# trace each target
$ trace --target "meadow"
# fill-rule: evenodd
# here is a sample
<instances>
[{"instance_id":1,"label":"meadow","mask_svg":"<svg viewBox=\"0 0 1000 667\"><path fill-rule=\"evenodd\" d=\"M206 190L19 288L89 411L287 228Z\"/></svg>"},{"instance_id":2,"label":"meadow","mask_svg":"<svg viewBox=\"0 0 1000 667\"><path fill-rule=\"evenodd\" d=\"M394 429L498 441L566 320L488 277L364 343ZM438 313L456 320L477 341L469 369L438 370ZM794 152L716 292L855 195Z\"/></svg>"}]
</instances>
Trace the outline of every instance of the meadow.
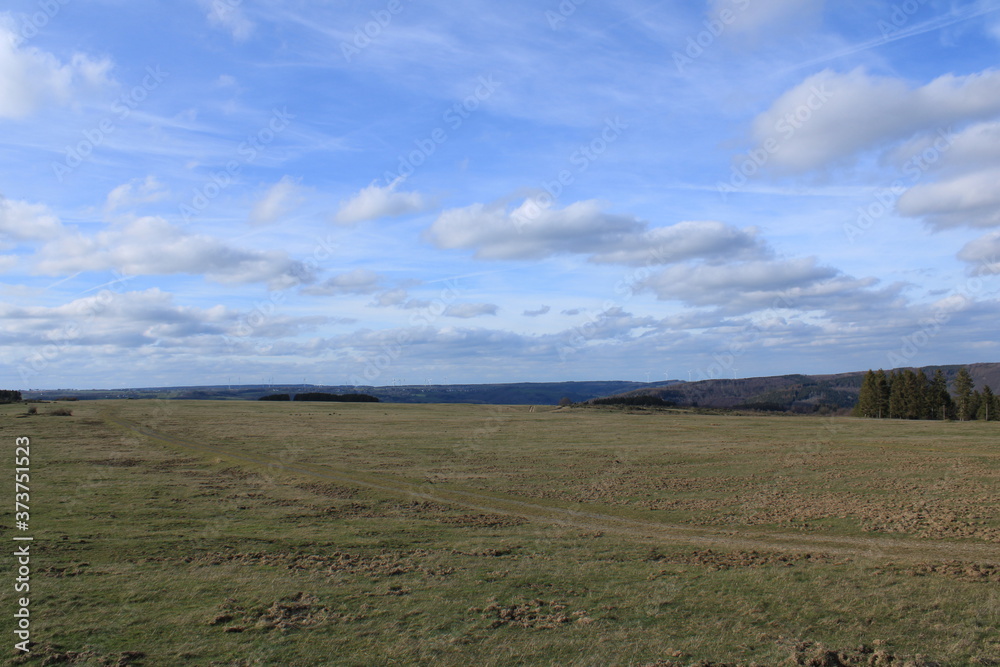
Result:
<instances>
[{"instance_id":1,"label":"meadow","mask_svg":"<svg viewBox=\"0 0 1000 667\"><path fill-rule=\"evenodd\" d=\"M497 406L122 400L42 404L28 417L23 405L0 405L0 430L8 451L3 470L13 478L15 437L31 437L32 651L26 656L4 646L11 664L130 665L737 665L1000 665L1000 430L996 423L696 414L679 410ZM16 598L11 575L0 596L0 610L10 620ZM3 527L15 535L11 510Z\"/></svg>"}]
</instances>

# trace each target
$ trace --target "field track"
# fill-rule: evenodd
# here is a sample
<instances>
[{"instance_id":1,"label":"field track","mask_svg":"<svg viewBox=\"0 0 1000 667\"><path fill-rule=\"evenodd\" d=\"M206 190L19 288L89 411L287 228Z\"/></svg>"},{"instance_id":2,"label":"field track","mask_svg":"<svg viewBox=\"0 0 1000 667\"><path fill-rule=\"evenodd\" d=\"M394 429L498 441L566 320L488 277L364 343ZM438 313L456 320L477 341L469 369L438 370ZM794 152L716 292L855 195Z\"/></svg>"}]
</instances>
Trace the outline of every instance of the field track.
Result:
<instances>
[{"instance_id":1,"label":"field track","mask_svg":"<svg viewBox=\"0 0 1000 667\"><path fill-rule=\"evenodd\" d=\"M223 457L269 473L282 473L371 489L409 499L437 502L479 511L520 517L536 522L622 535L633 539L692 544L704 548L774 551L793 553L820 553L889 561L965 560L1000 565L1000 545L989 543L918 539L914 538L863 537L718 529L641 521L613 514L579 510L539 502L512 495L491 493L448 485L417 482L393 475L368 473L330 465L287 464L278 459L235 451L215 445L193 442L126 421L106 409L101 412L102 419L108 424L154 442L191 453Z\"/></svg>"}]
</instances>

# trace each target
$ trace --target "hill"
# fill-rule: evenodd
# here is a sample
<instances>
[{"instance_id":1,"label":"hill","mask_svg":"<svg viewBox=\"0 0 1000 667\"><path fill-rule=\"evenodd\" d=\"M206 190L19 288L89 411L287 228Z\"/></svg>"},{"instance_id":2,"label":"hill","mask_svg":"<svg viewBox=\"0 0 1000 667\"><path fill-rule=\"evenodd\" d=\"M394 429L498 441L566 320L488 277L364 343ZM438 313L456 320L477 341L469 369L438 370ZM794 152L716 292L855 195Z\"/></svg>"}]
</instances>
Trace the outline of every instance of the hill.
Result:
<instances>
[{"instance_id":1,"label":"hill","mask_svg":"<svg viewBox=\"0 0 1000 667\"><path fill-rule=\"evenodd\" d=\"M719 379L680 383L656 387L644 387L621 393L617 397L653 396L682 407L761 410L806 413L849 409L856 403L865 371L829 375L804 375L798 374L740 379ZM929 366L920 368L930 378L939 368L948 380L950 388L960 368L968 368L978 390L988 385L992 388L1000 388L1000 363L979 363L967 365Z\"/></svg>"}]
</instances>

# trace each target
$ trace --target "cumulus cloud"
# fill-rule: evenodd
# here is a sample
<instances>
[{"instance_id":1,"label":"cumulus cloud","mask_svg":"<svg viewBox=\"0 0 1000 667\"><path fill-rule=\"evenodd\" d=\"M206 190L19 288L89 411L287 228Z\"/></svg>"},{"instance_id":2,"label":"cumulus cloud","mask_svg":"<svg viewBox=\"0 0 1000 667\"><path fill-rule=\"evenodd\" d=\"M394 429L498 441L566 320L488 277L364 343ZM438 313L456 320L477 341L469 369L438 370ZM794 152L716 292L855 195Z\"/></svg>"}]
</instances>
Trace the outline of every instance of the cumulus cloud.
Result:
<instances>
[{"instance_id":1,"label":"cumulus cloud","mask_svg":"<svg viewBox=\"0 0 1000 667\"><path fill-rule=\"evenodd\" d=\"M56 215L52 213L48 207L42 204L33 204L25 201L11 200L0 197L0 244L4 244L4 239L10 239L21 242L40 241L48 241L56 238L66 230Z\"/></svg>"},{"instance_id":2,"label":"cumulus cloud","mask_svg":"<svg viewBox=\"0 0 1000 667\"><path fill-rule=\"evenodd\" d=\"M967 243L958 254L959 259L978 266L976 270L980 275L989 274L1000 274L1000 231L996 231Z\"/></svg>"},{"instance_id":3,"label":"cumulus cloud","mask_svg":"<svg viewBox=\"0 0 1000 667\"><path fill-rule=\"evenodd\" d=\"M129 275L156 275L185 274L202 275L213 281L232 284L266 282L271 289L281 289L314 281L311 271L300 262L293 260L284 251L259 251L232 247L213 237L189 233L158 217L144 217L114 225L93 235L84 235L77 231L71 234L64 234L44 245L39 252L36 270L43 274L60 275L82 271L118 270Z\"/></svg>"},{"instance_id":4,"label":"cumulus cloud","mask_svg":"<svg viewBox=\"0 0 1000 667\"><path fill-rule=\"evenodd\" d=\"M334 276L317 285L309 287L303 290L304 293L316 295L342 295L353 294L357 295L372 294L380 289L383 277L376 273L367 269L355 269L355 270Z\"/></svg>"},{"instance_id":5,"label":"cumulus cloud","mask_svg":"<svg viewBox=\"0 0 1000 667\"><path fill-rule=\"evenodd\" d=\"M378 294L373 304L377 307L390 307L403 305L409 297L407 291L401 288L396 288Z\"/></svg>"},{"instance_id":6,"label":"cumulus cloud","mask_svg":"<svg viewBox=\"0 0 1000 667\"><path fill-rule=\"evenodd\" d=\"M353 224L385 217L393 217L425 211L430 205L422 195L416 192L396 192L397 187L402 183L402 177L385 186L380 186L373 182L350 199L342 202L334 219L340 224Z\"/></svg>"},{"instance_id":7,"label":"cumulus cloud","mask_svg":"<svg viewBox=\"0 0 1000 667\"><path fill-rule=\"evenodd\" d=\"M779 97L769 109L758 116L753 123L752 134L768 168L784 172L804 172L851 160L864 151L881 148L920 132L934 133L953 125L986 120L1000 113L1000 71L991 69L964 76L944 75L922 86L914 86L901 79L870 74L862 67L843 74L828 69L811 76Z\"/></svg>"},{"instance_id":8,"label":"cumulus cloud","mask_svg":"<svg viewBox=\"0 0 1000 667\"><path fill-rule=\"evenodd\" d=\"M145 203L149 203L161 200L169 194L165 188L154 176L150 175L143 179L134 179L113 189L107 196L105 204L105 213L109 214L121 209L130 208Z\"/></svg>"},{"instance_id":9,"label":"cumulus cloud","mask_svg":"<svg viewBox=\"0 0 1000 667\"><path fill-rule=\"evenodd\" d=\"M691 306L712 307L731 314L786 308L802 311L824 311L828 313L855 313L886 306L898 298L902 285L898 284L875 290L878 281L873 278L858 279L844 275L836 269L818 264L814 257L788 260L757 261L726 265L688 265L672 266L638 283L636 289L652 291L661 300L677 301Z\"/></svg>"},{"instance_id":10,"label":"cumulus cloud","mask_svg":"<svg viewBox=\"0 0 1000 667\"><path fill-rule=\"evenodd\" d=\"M289 176L285 176L269 188L262 198L255 203L250 213L249 218L250 223L256 225L267 225L278 221L289 214L303 202L304 198L297 180Z\"/></svg>"},{"instance_id":11,"label":"cumulus cloud","mask_svg":"<svg viewBox=\"0 0 1000 667\"><path fill-rule=\"evenodd\" d=\"M551 309L550 306L544 305L539 308L532 310L525 310L523 313L524 316L529 317L537 317L549 313Z\"/></svg>"},{"instance_id":12,"label":"cumulus cloud","mask_svg":"<svg viewBox=\"0 0 1000 667\"><path fill-rule=\"evenodd\" d=\"M498 306L493 304L481 303L450 304L444 311L443 315L448 317L468 319L485 315L497 315Z\"/></svg>"},{"instance_id":13,"label":"cumulus cloud","mask_svg":"<svg viewBox=\"0 0 1000 667\"><path fill-rule=\"evenodd\" d=\"M964 225L976 227L1000 226L1000 168L991 168L932 183L918 184L903 194L897 202L897 209L903 215L922 218L934 227L943 228Z\"/></svg>"},{"instance_id":14,"label":"cumulus cloud","mask_svg":"<svg viewBox=\"0 0 1000 667\"><path fill-rule=\"evenodd\" d=\"M9 14L0 14L0 118L25 118L47 104L69 105L77 101L80 95L100 90L111 84L109 73L113 65L108 59L94 59L84 54L76 53L65 63L51 53L32 47L21 47L21 37L15 31L13 21Z\"/></svg>"},{"instance_id":15,"label":"cumulus cloud","mask_svg":"<svg viewBox=\"0 0 1000 667\"><path fill-rule=\"evenodd\" d=\"M476 258L495 260L518 260L539 259L560 254L585 254L594 262L636 265L665 264L701 257L728 258L761 256L768 253L756 236L756 230L739 230L717 222L682 222L670 227L650 228L648 224L632 216L607 213L602 202L594 200L576 202L560 209L530 197L511 211L502 204L474 204L468 207L444 211L424 234L437 247L447 249L474 249Z\"/></svg>"}]
</instances>

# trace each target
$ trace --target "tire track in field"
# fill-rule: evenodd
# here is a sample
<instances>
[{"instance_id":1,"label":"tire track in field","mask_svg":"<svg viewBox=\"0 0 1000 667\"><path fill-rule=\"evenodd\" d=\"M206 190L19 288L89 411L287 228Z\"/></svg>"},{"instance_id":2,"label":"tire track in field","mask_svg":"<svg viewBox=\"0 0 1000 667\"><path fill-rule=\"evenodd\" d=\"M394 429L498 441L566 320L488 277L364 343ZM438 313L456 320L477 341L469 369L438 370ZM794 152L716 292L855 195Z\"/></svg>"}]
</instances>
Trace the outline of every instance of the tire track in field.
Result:
<instances>
[{"instance_id":1,"label":"tire track in field","mask_svg":"<svg viewBox=\"0 0 1000 667\"><path fill-rule=\"evenodd\" d=\"M801 553L820 550L830 554L879 559L925 560L929 559L972 560L982 563L1000 564L1000 545L986 543L942 542L901 538L864 538L845 536L740 531L649 522L608 514L544 504L521 497L416 482L386 473L371 474L336 466L283 462L279 459L236 451L220 446L194 442L132 423L102 411L102 418L105 422L150 440L196 453L221 456L241 463L274 471L372 489L393 495L453 505L480 511L514 516L561 526L619 534L632 538L675 541L706 547L750 549Z\"/></svg>"}]
</instances>

